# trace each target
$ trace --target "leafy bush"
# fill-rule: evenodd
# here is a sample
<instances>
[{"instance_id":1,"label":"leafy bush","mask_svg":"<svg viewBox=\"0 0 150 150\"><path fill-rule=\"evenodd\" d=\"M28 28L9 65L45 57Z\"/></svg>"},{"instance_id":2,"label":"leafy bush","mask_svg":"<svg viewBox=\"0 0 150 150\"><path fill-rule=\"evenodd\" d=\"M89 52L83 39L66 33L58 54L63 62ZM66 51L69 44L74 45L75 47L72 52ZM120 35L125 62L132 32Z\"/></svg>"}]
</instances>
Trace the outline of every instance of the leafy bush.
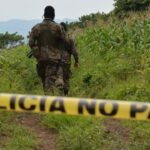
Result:
<instances>
[{"instance_id":1,"label":"leafy bush","mask_svg":"<svg viewBox=\"0 0 150 150\"><path fill-rule=\"evenodd\" d=\"M135 11L144 10L149 6L150 2L150 0L115 0L115 12L118 13L122 12L123 11Z\"/></svg>"},{"instance_id":2,"label":"leafy bush","mask_svg":"<svg viewBox=\"0 0 150 150\"><path fill-rule=\"evenodd\" d=\"M0 91L3 92L25 93L33 93L33 91L36 93L35 91L38 89L41 91L39 78L38 77L35 68L36 63L35 62L33 59L29 59L26 55L28 50L28 47L24 46L17 47L19 48L8 50L3 50L5 51L1 52L0 63L0 80L1 82L0 87ZM40 91L39 93L41 93Z\"/></svg>"},{"instance_id":3,"label":"leafy bush","mask_svg":"<svg viewBox=\"0 0 150 150\"><path fill-rule=\"evenodd\" d=\"M23 43L22 40L25 38L21 35L17 35L17 33L9 34L8 32L4 33L6 34L0 33L0 48L6 48L7 46L12 47L12 46L16 46L16 44Z\"/></svg>"},{"instance_id":4,"label":"leafy bush","mask_svg":"<svg viewBox=\"0 0 150 150\"><path fill-rule=\"evenodd\" d=\"M70 96L77 97L84 97L108 99L117 99L139 101L145 101L150 102L150 75L149 77L150 69L150 21L146 19L142 21L138 20L133 20L128 23L125 21L120 22L114 21L108 26L104 27L100 26L89 29L85 29L83 35L77 37L77 45L79 50L80 62L80 66L78 70L72 69L72 75L70 85ZM61 116L42 115L41 119L44 124L50 128L54 128L58 130L60 137L59 135L58 143L59 149L74 149L72 150L81 149L94 149L92 150L100 149L104 150L121 149L138 149L138 147L143 150L148 148L150 136L149 123L145 122L132 122L122 123L132 130L129 134L129 141L125 144L123 140L119 139L119 136L115 134L111 135L105 128L103 123L103 119ZM26 54L28 50L28 46L24 46L13 49L0 52L0 92L6 92L39 94L43 94L42 87L35 69L35 60L26 58Z\"/></svg>"}]
</instances>

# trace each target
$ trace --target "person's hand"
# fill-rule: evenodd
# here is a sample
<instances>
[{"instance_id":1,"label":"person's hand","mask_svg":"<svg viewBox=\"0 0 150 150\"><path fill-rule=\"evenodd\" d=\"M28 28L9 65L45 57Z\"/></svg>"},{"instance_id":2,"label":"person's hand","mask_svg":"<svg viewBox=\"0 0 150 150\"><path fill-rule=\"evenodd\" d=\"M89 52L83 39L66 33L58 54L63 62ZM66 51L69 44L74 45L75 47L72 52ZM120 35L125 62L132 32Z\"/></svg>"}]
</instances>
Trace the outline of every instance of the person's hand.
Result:
<instances>
[{"instance_id":1,"label":"person's hand","mask_svg":"<svg viewBox=\"0 0 150 150\"><path fill-rule=\"evenodd\" d=\"M79 63L75 63L74 66L76 68L80 67L79 66Z\"/></svg>"}]
</instances>

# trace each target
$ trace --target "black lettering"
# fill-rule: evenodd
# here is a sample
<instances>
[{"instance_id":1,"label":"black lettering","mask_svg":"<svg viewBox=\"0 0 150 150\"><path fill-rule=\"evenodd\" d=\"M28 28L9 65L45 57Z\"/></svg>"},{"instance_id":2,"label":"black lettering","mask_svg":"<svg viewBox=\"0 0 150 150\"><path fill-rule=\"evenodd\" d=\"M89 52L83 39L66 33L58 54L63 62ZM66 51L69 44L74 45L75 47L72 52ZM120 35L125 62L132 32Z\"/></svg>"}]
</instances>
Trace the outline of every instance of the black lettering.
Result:
<instances>
[{"instance_id":1,"label":"black lettering","mask_svg":"<svg viewBox=\"0 0 150 150\"><path fill-rule=\"evenodd\" d=\"M15 108L16 96L15 95L11 97L10 102L10 108L13 110L15 110L16 106Z\"/></svg>"},{"instance_id":2,"label":"black lettering","mask_svg":"<svg viewBox=\"0 0 150 150\"><path fill-rule=\"evenodd\" d=\"M46 97L45 96L41 98L40 103L40 109L41 111L45 111L45 105Z\"/></svg>"},{"instance_id":3,"label":"black lettering","mask_svg":"<svg viewBox=\"0 0 150 150\"><path fill-rule=\"evenodd\" d=\"M26 110L30 110L30 111L35 109L37 107L34 105L32 105L28 108L25 107L25 101L27 98L28 97L24 96L20 98L19 101L19 105L21 109ZM29 97L33 99L31 100L35 100L35 97Z\"/></svg>"},{"instance_id":4,"label":"black lettering","mask_svg":"<svg viewBox=\"0 0 150 150\"><path fill-rule=\"evenodd\" d=\"M130 114L131 118L136 118L136 114L138 113L142 113L143 112L147 110L145 109L149 108L145 105L141 105L140 109L139 107L138 109L137 104L132 104L131 106L131 110Z\"/></svg>"},{"instance_id":5,"label":"black lettering","mask_svg":"<svg viewBox=\"0 0 150 150\"><path fill-rule=\"evenodd\" d=\"M96 101L91 101L91 103L90 105L87 101L81 100L79 103L78 108L78 112L79 114L83 114L83 111L84 107L85 107L89 114L94 115L95 113L95 111Z\"/></svg>"},{"instance_id":6,"label":"black lettering","mask_svg":"<svg viewBox=\"0 0 150 150\"><path fill-rule=\"evenodd\" d=\"M64 103L63 99L55 99L52 103L50 108L50 112L59 111L63 112L63 113L67 112L65 110ZM60 106L57 106L58 105Z\"/></svg>"},{"instance_id":7,"label":"black lettering","mask_svg":"<svg viewBox=\"0 0 150 150\"><path fill-rule=\"evenodd\" d=\"M112 116L116 115L116 114L118 111L118 104L114 102L112 102L112 107L113 105L112 109L113 110L109 113L106 112L105 107L108 103L106 102L102 102L101 104L100 102L99 109L99 110L103 115L108 116Z\"/></svg>"}]
</instances>

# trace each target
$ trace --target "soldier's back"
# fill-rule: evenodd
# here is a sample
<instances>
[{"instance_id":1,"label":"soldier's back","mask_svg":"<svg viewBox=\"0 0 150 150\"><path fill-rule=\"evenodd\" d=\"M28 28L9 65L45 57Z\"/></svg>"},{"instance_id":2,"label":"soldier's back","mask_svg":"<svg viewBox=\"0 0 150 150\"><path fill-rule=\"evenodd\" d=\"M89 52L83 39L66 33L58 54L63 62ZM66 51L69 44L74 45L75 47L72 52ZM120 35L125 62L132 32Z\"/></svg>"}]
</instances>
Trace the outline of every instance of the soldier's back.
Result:
<instances>
[{"instance_id":1,"label":"soldier's back","mask_svg":"<svg viewBox=\"0 0 150 150\"><path fill-rule=\"evenodd\" d=\"M37 42L40 52L40 61L52 60L57 61L61 59L60 46L58 45L62 44L60 40L60 38L62 35L60 26L56 23L52 21L48 20L44 20L42 23L38 24L34 27L32 28L35 30L35 34L37 34Z\"/></svg>"}]
</instances>

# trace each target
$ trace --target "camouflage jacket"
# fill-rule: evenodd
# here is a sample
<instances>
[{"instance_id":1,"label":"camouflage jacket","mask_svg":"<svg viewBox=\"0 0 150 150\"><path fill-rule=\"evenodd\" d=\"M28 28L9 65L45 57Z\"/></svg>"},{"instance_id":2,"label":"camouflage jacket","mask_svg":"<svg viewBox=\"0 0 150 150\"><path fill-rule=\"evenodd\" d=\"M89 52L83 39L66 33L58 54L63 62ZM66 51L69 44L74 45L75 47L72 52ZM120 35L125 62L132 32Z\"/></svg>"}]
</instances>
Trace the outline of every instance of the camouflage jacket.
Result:
<instances>
[{"instance_id":1,"label":"camouflage jacket","mask_svg":"<svg viewBox=\"0 0 150 150\"><path fill-rule=\"evenodd\" d=\"M62 62L66 64L71 64L71 55L73 55L75 62L76 63L78 63L78 58L79 60L78 56L78 52L76 47L75 44L74 40L67 35L66 34L67 40L67 45L65 45L65 48L62 53Z\"/></svg>"},{"instance_id":2,"label":"camouflage jacket","mask_svg":"<svg viewBox=\"0 0 150 150\"><path fill-rule=\"evenodd\" d=\"M53 61L57 62L57 61L61 60L62 50L61 48L64 43L65 39L66 40L64 31L62 29L59 24L56 23L49 19L44 19L43 22L38 24L33 27L29 37L29 46L31 47L33 55L37 60L38 61Z\"/></svg>"}]
</instances>

